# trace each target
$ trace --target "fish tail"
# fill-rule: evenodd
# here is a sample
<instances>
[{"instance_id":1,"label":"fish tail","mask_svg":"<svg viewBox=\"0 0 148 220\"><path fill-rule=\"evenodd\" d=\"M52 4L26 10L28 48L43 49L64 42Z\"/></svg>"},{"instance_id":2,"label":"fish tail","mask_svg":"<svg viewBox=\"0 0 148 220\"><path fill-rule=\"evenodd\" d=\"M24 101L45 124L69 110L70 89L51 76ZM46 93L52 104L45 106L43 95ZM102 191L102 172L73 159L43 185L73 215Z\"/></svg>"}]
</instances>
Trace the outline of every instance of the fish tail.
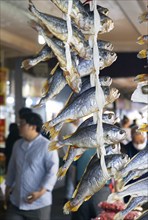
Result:
<instances>
[{"instance_id":1,"label":"fish tail","mask_svg":"<svg viewBox=\"0 0 148 220\"><path fill-rule=\"evenodd\" d=\"M70 201L69 201L64 205L63 210L63 211L65 214L69 214L71 210L73 212L77 211L81 204L81 203L75 206L72 206Z\"/></svg>"},{"instance_id":2,"label":"fish tail","mask_svg":"<svg viewBox=\"0 0 148 220\"><path fill-rule=\"evenodd\" d=\"M139 45L143 45L144 43L143 37L141 35L137 40L137 42Z\"/></svg>"},{"instance_id":3,"label":"fish tail","mask_svg":"<svg viewBox=\"0 0 148 220\"><path fill-rule=\"evenodd\" d=\"M138 129L138 131L143 132L148 132L148 124L144 123L146 124L142 124Z\"/></svg>"},{"instance_id":4,"label":"fish tail","mask_svg":"<svg viewBox=\"0 0 148 220\"><path fill-rule=\"evenodd\" d=\"M77 161L82 155L82 154L75 156L73 161Z\"/></svg>"},{"instance_id":5,"label":"fish tail","mask_svg":"<svg viewBox=\"0 0 148 220\"><path fill-rule=\"evenodd\" d=\"M68 169L66 168L60 167L57 174L58 179L62 179L65 175Z\"/></svg>"},{"instance_id":6,"label":"fish tail","mask_svg":"<svg viewBox=\"0 0 148 220\"><path fill-rule=\"evenodd\" d=\"M67 160L71 146L68 146L68 148L65 155L64 155L63 159L64 161Z\"/></svg>"},{"instance_id":7,"label":"fish tail","mask_svg":"<svg viewBox=\"0 0 148 220\"><path fill-rule=\"evenodd\" d=\"M109 195L107 201L107 202L111 203L117 200L120 200L120 195L119 197L118 193L113 193Z\"/></svg>"},{"instance_id":8,"label":"fish tail","mask_svg":"<svg viewBox=\"0 0 148 220\"><path fill-rule=\"evenodd\" d=\"M27 59L23 61L21 67L22 68L24 68L26 70L30 69L32 66L30 60L31 59Z\"/></svg>"},{"instance_id":9,"label":"fish tail","mask_svg":"<svg viewBox=\"0 0 148 220\"><path fill-rule=\"evenodd\" d=\"M52 127L50 127L49 122L50 121L47 122L43 124L43 129L46 130L44 131L48 133L49 131L51 139L55 139L56 136L57 138L59 131L56 130L54 126Z\"/></svg>"},{"instance_id":10,"label":"fish tail","mask_svg":"<svg viewBox=\"0 0 148 220\"><path fill-rule=\"evenodd\" d=\"M43 106L43 101L42 103L43 99L41 98L38 104L34 105L32 105L32 108L39 108L39 107Z\"/></svg>"},{"instance_id":11,"label":"fish tail","mask_svg":"<svg viewBox=\"0 0 148 220\"><path fill-rule=\"evenodd\" d=\"M49 87L49 85L48 80L46 80L43 86L42 91L42 92L44 96L48 93L50 85Z\"/></svg>"},{"instance_id":12,"label":"fish tail","mask_svg":"<svg viewBox=\"0 0 148 220\"><path fill-rule=\"evenodd\" d=\"M48 151L49 150L50 151L57 150L62 147L58 142L59 141L52 141L49 145Z\"/></svg>"},{"instance_id":13,"label":"fish tail","mask_svg":"<svg viewBox=\"0 0 148 220\"><path fill-rule=\"evenodd\" d=\"M50 127L49 129L52 140L53 139L58 136L59 133L60 132L56 130L55 127Z\"/></svg>"}]
</instances>

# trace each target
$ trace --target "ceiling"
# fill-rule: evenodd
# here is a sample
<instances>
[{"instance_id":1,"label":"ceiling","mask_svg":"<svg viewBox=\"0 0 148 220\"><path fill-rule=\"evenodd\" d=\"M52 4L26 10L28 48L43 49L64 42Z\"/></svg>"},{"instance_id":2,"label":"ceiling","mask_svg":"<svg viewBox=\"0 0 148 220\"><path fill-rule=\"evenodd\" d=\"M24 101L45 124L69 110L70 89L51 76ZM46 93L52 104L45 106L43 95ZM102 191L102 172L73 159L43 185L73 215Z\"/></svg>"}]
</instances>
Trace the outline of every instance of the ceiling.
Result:
<instances>
[{"instance_id":1,"label":"ceiling","mask_svg":"<svg viewBox=\"0 0 148 220\"><path fill-rule=\"evenodd\" d=\"M4 58L11 58L21 56L27 56L35 54L40 49L41 45L38 44L37 39L37 33L29 26L28 21L30 20L31 16L28 10L28 0L0 0L0 45L1 63L4 63ZM145 45L141 46L136 43L138 37L145 34L148 34L148 22L139 23L138 18L141 14L147 10L148 0L97 0L100 5L109 9L109 16L114 22L114 28L111 32L104 34L100 35L100 39L107 40L113 43L115 53L116 52L137 52L145 48ZM50 0L32 0L34 4L38 10L49 14L62 17L62 13L57 8ZM114 84L118 88L119 86L123 93L128 98L136 87L133 77L131 77L127 79L114 79Z\"/></svg>"},{"instance_id":2,"label":"ceiling","mask_svg":"<svg viewBox=\"0 0 148 220\"><path fill-rule=\"evenodd\" d=\"M30 16L28 9L28 0L0 0L0 29L1 27L0 34L1 58L9 57L24 56L36 53L40 46L37 41L37 33L30 27L28 23ZM137 38L142 35L147 33L148 30L147 23L145 22L141 24L138 21L138 16L145 12L148 4L148 0L97 0L100 5L109 9L109 16L114 22L114 28L110 33L100 35L101 39L107 40L112 42L114 46L114 50L117 52L129 52L140 51L143 47L136 43ZM53 3L49 0L32 0L35 5L40 11L51 14L57 16L62 16L62 14Z\"/></svg>"}]
</instances>

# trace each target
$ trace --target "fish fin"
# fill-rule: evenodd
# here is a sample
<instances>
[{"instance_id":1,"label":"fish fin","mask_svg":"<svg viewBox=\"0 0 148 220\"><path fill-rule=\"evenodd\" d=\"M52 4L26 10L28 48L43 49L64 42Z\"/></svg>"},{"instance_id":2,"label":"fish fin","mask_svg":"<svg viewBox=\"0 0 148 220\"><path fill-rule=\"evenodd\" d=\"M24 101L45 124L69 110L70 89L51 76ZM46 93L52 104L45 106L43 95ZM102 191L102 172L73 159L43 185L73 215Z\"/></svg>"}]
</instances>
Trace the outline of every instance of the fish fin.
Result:
<instances>
[{"instance_id":1,"label":"fish fin","mask_svg":"<svg viewBox=\"0 0 148 220\"><path fill-rule=\"evenodd\" d=\"M107 199L107 202L111 203L112 202L117 201L115 200L120 200L120 198L118 194L119 193L113 193L109 195Z\"/></svg>"},{"instance_id":2,"label":"fish fin","mask_svg":"<svg viewBox=\"0 0 148 220\"><path fill-rule=\"evenodd\" d=\"M73 134L71 134L63 136L63 140L70 138L72 135Z\"/></svg>"},{"instance_id":3,"label":"fish fin","mask_svg":"<svg viewBox=\"0 0 148 220\"><path fill-rule=\"evenodd\" d=\"M143 73L145 74L140 74L135 77L134 80L135 81L140 82L144 82L142 81L148 80L148 74Z\"/></svg>"},{"instance_id":4,"label":"fish fin","mask_svg":"<svg viewBox=\"0 0 148 220\"><path fill-rule=\"evenodd\" d=\"M48 81L47 79L43 85L42 91L42 95L45 96L49 90L49 86L50 88Z\"/></svg>"},{"instance_id":5,"label":"fish fin","mask_svg":"<svg viewBox=\"0 0 148 220\"><path fill-rule=\"evenodd\" d=\"M88 201L92 196L91 194L90 196L86 196L84 200L84 201Z\"/></svg>"},{"instance_id":6,"label":"fish fin","mask_svg":"<svg viewBox=\"0 0 148 220\"><path fill-rule=\"evenodd\" d=\"M140 36L140 38L139 36L136 43L140 44L138 45L143 45L144 44L143 37L144 36Z\"/></svg>"},{"instance_id":7,"label":"fish fin","mask_svg":"<svg viewBox=\"0 0 148 220\"><path fill-rule=\"evenodd\" d=\"M62 147L58 142L59 141L52 141L49 145L48 151L49 150L50 151L57 150Z\"/></svg>"},{"instance_id":8,"label":"fish fin","mask_svg":"<svg viewBox=\"0 0 148 220\"><path fill-rule=\"evenodd\" d=\"M68 146L68 148L65 155L64 155L63 159L64 161L67 160L67 159L71 146Z\"/></svg>"},{"instance_id":9,"label":"fish fin","mask_svg":"<svg viewBox=\"0 0 148 220\"><path fill-rule=\"evenodd\" d=\"M80 184L80 182L79 182L76 187L75 191L73 193L72 198L75 198L76 195Z\"/></svg>"},{"instance_id":10,"label":"fish fin","mask_svg":"<svg viewBox=\"0 0 148 220\"><path fill-rule=\"evenodd\" d=\"M75 156L73 161L77 161L82 155L82 154Z\"/></svg>"},{"instance_id":11,"label":"fish fin","mask_svg":"<svg viewBox=\"0 0 148 220\"><path fill-rule=\"evenodd\" d=\"M38 108L44 105L43 104L42 102L41 104L41 99L38 104L34 105L32 105L32 108Z\"/></svg>"},{"instance_id":12,"label":"fish fin","mask_svg":"<svg viewBox=\"0 0 148 220\"><path fill-rule=\"evenodd\" d=\"M30 59L27 59L23 61L21 67L22 68L24 68L26 70L31 69L29 68L33 67L30 63Z\"/></svg>"},{"instance_id":13,"label":"fish fin","mask_svg":"<svg viewBox=\"0 0 148 220\"><path fill-rule=\"evenodd\" d=\"M142 124L138 129L138 131L143 132L148 132L148 124L144 123L146 124Z\"/></svg>"},{"instance_id":14,"label":"fish fin","mask_svg":"<svg viewBox=\"0 0 148 220\"><path fill-rule=\"evenodd\" d=\"M81 204L79 204L76 206L72 206L69 200L64 206L63 208L63 212L66 214L69 214L71 210L73 212L77 211Z\"/></svg>"},{"instance_id":15,"label":"fish fin","mask_svg":"<svg viewBox=\"0 0 148 220\"><path fill-rule=\"evenodd\" d=\"M57 137L59 133L60 132L56 130L55 127L47 127L47 131L51 132L50 133L50 135L51 139L55 139L55 137Z\"/></svg>"},{"instance_id":16,"label":"fish fin","mask_svg":"<svg viewBox=\"0 0 148 220\"><path fill-rule=\"evenodd\" d=\"M51 70L50 75L54 75L54 74L56 71L59 65L59 62L57 62L57 63L53 69Z\"/></svg>"},{"instance_id":17,"label":"fish fin","mask_svg":"<svg viewBox=\"0 0 148 220\"><path fill-rule=\"evenodd\" d=\"M61 167L60 167L57 173L57 175L58 179L62 179L65 175L68 169Z\"/></svg>"},{"instance_id":18,"label":"fish fin","mask_svg":"<svg viewBox=\"0 0 148 220\"><path fill-rule=\"evenodd\" d=\"M147 54L146 56L146 49L144 49L140 51L137 55L137 56L139 59L146 58Z\"/></svg>"}]
</instances>

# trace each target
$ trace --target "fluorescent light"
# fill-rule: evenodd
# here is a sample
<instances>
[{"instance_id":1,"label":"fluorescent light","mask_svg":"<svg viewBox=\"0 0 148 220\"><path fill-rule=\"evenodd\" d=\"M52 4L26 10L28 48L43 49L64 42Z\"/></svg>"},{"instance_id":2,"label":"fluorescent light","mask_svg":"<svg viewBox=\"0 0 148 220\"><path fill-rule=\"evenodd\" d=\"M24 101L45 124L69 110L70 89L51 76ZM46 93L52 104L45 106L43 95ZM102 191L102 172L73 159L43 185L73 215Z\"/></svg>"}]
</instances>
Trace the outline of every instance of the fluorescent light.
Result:
<instances>
[{"instance_id":1,"label":"fluorescent light","mask_svg":"<svg viewBox=\"0 0 148 220\"><path fill-rule=\"evenodd\" d=\"M38 43L41 44L45 44L45 41L42 35L39 34L38 37Z\"/></svg>"}]
</instances>

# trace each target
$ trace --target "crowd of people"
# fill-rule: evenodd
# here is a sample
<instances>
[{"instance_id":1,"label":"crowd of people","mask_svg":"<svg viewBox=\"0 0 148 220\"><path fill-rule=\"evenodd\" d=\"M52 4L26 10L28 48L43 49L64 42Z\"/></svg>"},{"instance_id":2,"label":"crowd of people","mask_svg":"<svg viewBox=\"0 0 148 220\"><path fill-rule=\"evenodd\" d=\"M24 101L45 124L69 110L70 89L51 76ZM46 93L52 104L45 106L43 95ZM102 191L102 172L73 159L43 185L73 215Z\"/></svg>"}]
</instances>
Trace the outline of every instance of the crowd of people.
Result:
<instances>
[{"instance_id":1,"label":"crowd of people","mask_svg":"<svg viewBox=\"0 0 148 220\"><path fill-rule=\"evenodd\" d=\"M42 130L42 119L39 115L35 113L29 108L22 108L19 112L19 124L15 123L10 124L9 129L9 134L6 140L5 154L6 158L6 187L4 203L4 208L6 209L5 216L5 220L50 220L50 216L52 203L52 192L57 180L57 174L59 167L63 162L62 158L66 153L64 148L58 152L56 151L48 151L49 141L50 143L49 135L46 135ZM146 134L137 131L137 126L131 126L130 119L124 116L120 125L127 133L127 137L121 145L121 151L127 153L131 158L141 150L147 146L147 138ZM64 188L65 192L63 200L64 204L67 200L71 199L75 187L80 180L90 159L95 152L95 149L91 150L87 150L78 161L74 162L70 167L66 175ZM110 192L109 182L104 187L89 200L83 203L77 212L72 213L71 218L73 220L89 220L96 217L101 211L98 206L98 203L106 200L111 191ZM59 136L61 138L66 135L75 131L78 124L76 125L71 123L71 127L63 126Z\"/></svg>"}]
</instances>

